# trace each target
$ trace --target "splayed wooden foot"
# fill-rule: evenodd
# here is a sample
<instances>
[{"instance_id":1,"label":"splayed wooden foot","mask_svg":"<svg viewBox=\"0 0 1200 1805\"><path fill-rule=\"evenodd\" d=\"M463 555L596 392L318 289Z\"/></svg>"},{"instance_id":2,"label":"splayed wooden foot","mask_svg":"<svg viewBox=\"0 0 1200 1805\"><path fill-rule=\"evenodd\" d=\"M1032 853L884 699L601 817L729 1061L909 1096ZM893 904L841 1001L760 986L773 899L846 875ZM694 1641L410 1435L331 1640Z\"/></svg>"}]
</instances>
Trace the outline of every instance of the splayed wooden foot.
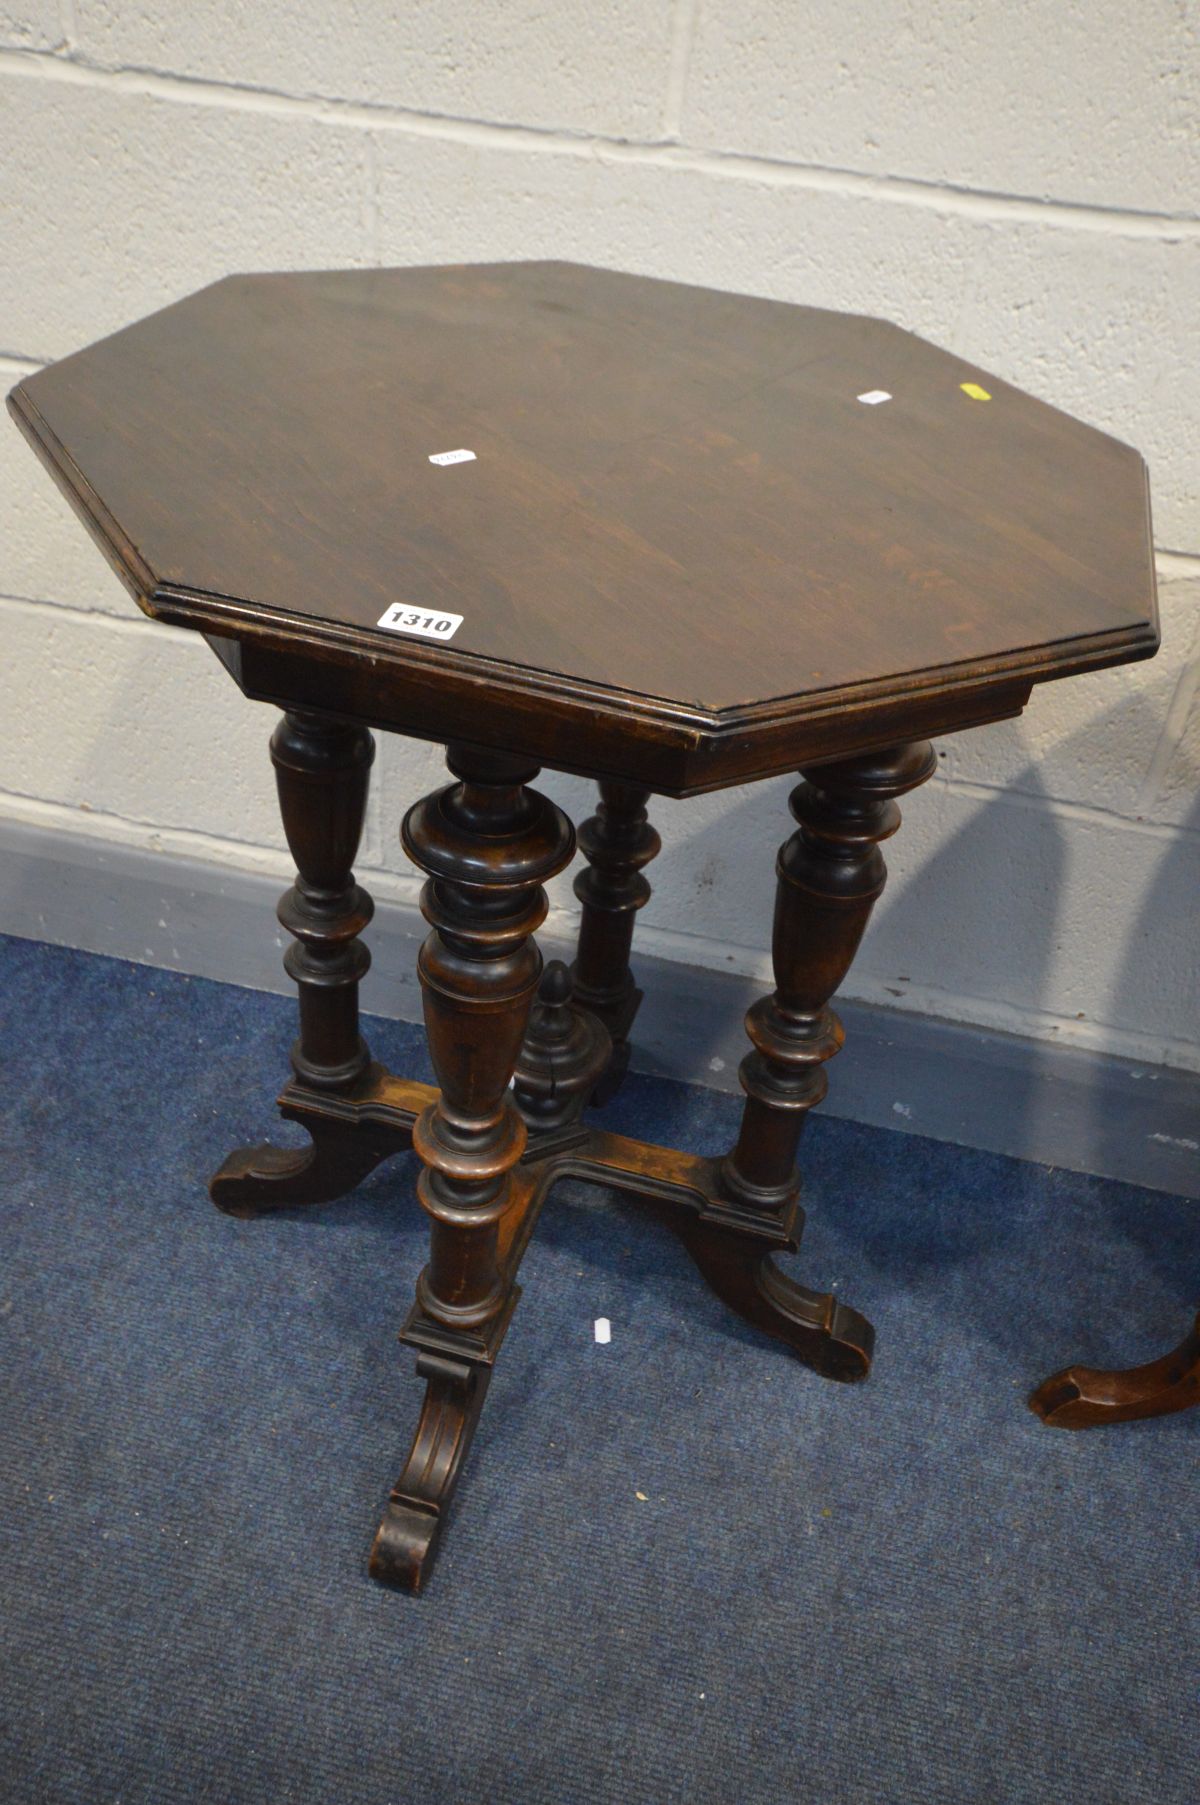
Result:
<instances>
[{"instance_id":1,"label":"splayed wooden foot","mask_svg":"<svg viewBox=\"0 0 1200 1805\"><path fill-rule=\"evenodd\" d=\"M1168 1355L1132 1368L1108 1370L1073 1364L1042 1382L1029 1398L1030 1407L1049 1426L1077 1429L1174 1413L1200 1404L1200 1315L1190 1334Z\"/></svg>"}]
</instances>

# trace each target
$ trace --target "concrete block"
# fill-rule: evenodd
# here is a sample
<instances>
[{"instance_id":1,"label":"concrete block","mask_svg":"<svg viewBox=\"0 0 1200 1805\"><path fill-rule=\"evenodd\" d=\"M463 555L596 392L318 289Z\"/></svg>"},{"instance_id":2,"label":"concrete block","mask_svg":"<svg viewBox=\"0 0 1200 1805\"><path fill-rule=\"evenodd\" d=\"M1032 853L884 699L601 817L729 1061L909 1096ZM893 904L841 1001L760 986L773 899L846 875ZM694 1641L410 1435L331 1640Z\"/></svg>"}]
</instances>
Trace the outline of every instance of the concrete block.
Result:
<instances>
[{"instance_id":1,"label":"concrete block","mask_svg":"<svg viewBox=\"0 0 1200 1805\"><path fill-rule=\"evenodd\" d=\"M58 48L64 41L59 0L6 0L0 7L0 47L43 51Z\"/></svg>"},{"instance_id":2,"label":"concrete block","mask_svg":"<svg viewBox=\"0 0 1200 1805\"><path fill-rule=\"evenodd\" d=\"M1149 464L1156 543L1163 551L1200 552L1200 238L1159 239L1077 229L1067 222L996 221L977 238L966 279L962 315L950 348L1139 449Z\"/></svg>"},{"instance_id":3,"label":"concrete block","mask_svg":"<svg viewBox=\"0 0 1200 1805\"><path fill-rule=\"evenodd\" d=\"M963 7L950 0L872 0L849 8L837 0L703 0L698 12L683 115L684 141L839 170L1116 208L1195 215L1200 188L1200 138L1194 129L1200 22L1194 8L1167 0L1145 0L1135 8L1116 0L1063 4L1061 0L1031 0L1019 7Z\"/></svg>"},{"instance_id":4,"label":"concrete block","mask_svg":"<svg viewBox=\"0 0 1200 1805\"><path fill-rule=\"evenodd\" d=\"M1156 776L1155 790L1149 804L1149 811L1156 820L1189 830L1192 836L1200 835L1200 664L1195 663L1186 680L1185 709L1179 729L1165 749L1161 777Z\"/></svg>"},{"instance_id":5,"label":"concrete block","mask_svg":"<svg viewBox=\"0 0 1200 1805\"><path fill-rule=\"evenodd\" d=\"M76 0L82 49L112 66L136 66L301 95L320 95L441 115L621 136L658 136L670 57L672 0L613 0L601 8L582 0L560 0L552 8L533 0L492 0L488 7L423 0L399 8L385 0L359 0L333 8L307 8L302 23L288 1L194 0L186 7Z\"/></svg>"},{"instance_id":6,"label":"concrete block","mask_svg":"<svg viewBox=\"0 0 1200 1805\"><path fill-rule=\"evenodd\" d=\"M816 305L884 314L902 324L948 340L958 316L965 272L982 229L972 222L941 217L928 207L884 204L871 196L735 176L652 160L423 138L391 132L378 134L380 262L396 263L557 257Z\"/></svg>"},{"instance_id":7,"label":"concrete block","mask_svg":"<svg viewBox=\"0 0 1200 1805\"><path fill-rule=\"evenodd\" d=\"M20 732L8 731L0 742L0 790L85 812L107 814L160 829L182 829L253 847L283 847L266 744L274 711L244 699L199 636L138 621L128 624L49 607L0 602L0 625L5 651L5 684L10 698L36 697L36 705L20 709Z\"/></svg>"},{"instance_id":8,"label":"concrete block","mask_svg":"<svg viewBox=\"0 0 1200 1805\"><path fill-rule=\"evenodd\" d=\"M982 799L937 782L907 801L904 827L886 851L892 876L846 988L848 995L1002 1028L1015 1028L1101 1048L1135 1032L1143 1038L1147 1057L1181 1064L1177 1048L1196 1043L1196 998L1200 991L1200 939L1195 930L1195 899L1200 883L1200 836L1153 831L1101 816L1060 815L1053 806L1001 794Z\"/></svg>"},{"instance_id":9,"label":"concrete block","mask_svg":"<svg viewBox=\"0 0 1200 1805\"><path fill-rule=\"evenodd\" d=\"M1139 447L1150 461L1160 543L1180 551L1200 546L1196 485L1200 459L1200 314L1189 297L1200 290L1200 245L1085 231L1066 221L1035 225L1009 217L967 217L912 200L648 161L419 139L390 132L378 136L381 261L404 263L558 256L810 304L881 314ZM1170 345L1170 370L1164 374L1163 345Z\"/></svg>"},{"instance_id":10,"label":"concrete block","mask_svg":"<svg viewBox=\"0 0 1200 1805\"><path fill-rule=\"evenodd\" d=\"M367 150L363 133L287 114L216 108L187 98L167 100L124 84L59 78L53 67L48 74L3 72L0 81L6 150L5 256L0 263L0 301L7 351L16 358L56 358L234 270L359 264L367 257Z\"/></svg>"}]
</instances>

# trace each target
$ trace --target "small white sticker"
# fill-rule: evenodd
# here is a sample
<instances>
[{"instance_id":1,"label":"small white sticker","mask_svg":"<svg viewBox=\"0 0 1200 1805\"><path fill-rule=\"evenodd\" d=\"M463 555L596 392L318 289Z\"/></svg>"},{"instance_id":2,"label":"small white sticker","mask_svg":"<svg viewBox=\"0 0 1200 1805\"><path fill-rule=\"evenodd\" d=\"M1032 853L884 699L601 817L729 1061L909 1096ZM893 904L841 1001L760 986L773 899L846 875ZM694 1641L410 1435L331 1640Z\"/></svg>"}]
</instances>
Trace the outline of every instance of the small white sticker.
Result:
<instances>
[{"instance_id":1,"label":"small white sticker","mask_svg":"<svg viewBox=\"0 0 1200 1805\"><path fill-rule=\"evenodd\" d=\"M602 1317L594 1320L594 1337L597 1344L609 1344L611 1340L611 1323L609 1319Z\"/></svg>"},{"instance_id":2,"label":"small white sticker","mask_svg":"<svg viewBox=\"0 0 1200 1805\"><path fill-rule=\"evenodd\" d=\"M453 613L424 611L402 603L395 603L388 608L377 624L381 628L447 642L462 624L463 616Z\"/></svg>"},{"instance_id":3,"label":"small white sticker","mask_svg":"<svg viewBox=\"0 0 1200 1805\"><path fill-rule=\"evenodd\" d=\"M892 399L892 395L888 392L880 389L865 392L857 396L857 400L861 403L874 406Z\"/></svg>"},{"instance_id":4,"label":"small white sticker","mask_svg":"<svg viewBox=\"0 0 1200 1805\"><path fill-rule=\"evenodd\" d=\"M473 451L466 449L458 449L451 451L430 455L429 460L433 465L443 466L457 464L469 461L475 461L476 455Z\"/></svg>"}]
</instances>

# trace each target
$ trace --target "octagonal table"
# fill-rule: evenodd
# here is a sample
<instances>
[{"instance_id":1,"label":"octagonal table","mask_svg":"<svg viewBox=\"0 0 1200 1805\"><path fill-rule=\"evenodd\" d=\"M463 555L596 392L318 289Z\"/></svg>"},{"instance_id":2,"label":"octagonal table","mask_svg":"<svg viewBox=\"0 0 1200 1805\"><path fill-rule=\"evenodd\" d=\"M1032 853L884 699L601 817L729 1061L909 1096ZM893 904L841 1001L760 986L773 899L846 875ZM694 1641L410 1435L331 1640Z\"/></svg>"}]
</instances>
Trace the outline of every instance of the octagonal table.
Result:
<instances>
[{"instance_id":1,"label":"octagonal table","mask_svg":"<svg viewBox=\"0 0 1200 1805\"><path fill-rule=\"evenodd\" d=\"M387 1156L414 1145L432 1244L403 1333L428 1387L412 1450L374 1541L372 1572L410 1589L423 1582L515 1302L519 1261L548 1190L565 1173L621 1188L665 1216L720 1297L826 1377L865 1376L874 1334L859 1312L784 1275L772 1256L798 1246L797 1142L843 1034L828 1002L848 969L886 875L879 845L900 825L896 799L934 773L929 737L1020 714L1034 684L1153 654L1157 636L1146 474L1138 453L889 323L562 263L232 277L26 379L9 398L15 418L145 612L200 632L246 695L285 710L270 744L297 881L280 902L301 1024L280 1109L310 1131L309 1150L240 1149L212 1180L214 1201L235 1215L336 1199ZM585 1122L584 1108L620 1083L639 997L628 956L658 838L646 815L651 792L683 797L792 770L795 831L780 850L773 946L776 989L749 1010L742 1131L721 1161L645 1144ZM354 879L374 728L445 743L452 782L407 810L404 850L427 875L419 975L437 1089L392 1076L371 1059L357 1021L371 901ZM532 937L547 911L542 884L571 861L576 833L560 809L530 787L540 763L599 780L600 805L580 830L580 936L574 965L544 967Z\"/></svg>"}]
</instances>

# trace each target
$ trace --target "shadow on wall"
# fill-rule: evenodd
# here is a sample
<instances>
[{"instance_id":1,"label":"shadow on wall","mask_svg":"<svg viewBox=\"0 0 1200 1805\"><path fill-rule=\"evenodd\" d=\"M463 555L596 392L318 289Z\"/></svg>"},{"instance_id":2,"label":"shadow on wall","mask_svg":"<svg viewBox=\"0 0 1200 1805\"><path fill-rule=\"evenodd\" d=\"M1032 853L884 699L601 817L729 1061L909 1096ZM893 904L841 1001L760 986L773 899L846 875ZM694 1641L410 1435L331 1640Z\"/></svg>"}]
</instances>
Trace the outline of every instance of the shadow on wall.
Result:
<instances>
[{"instance_id":1,"label":"shadow on wall","mask_svg":"<svg viewBox=\"0 0 1200 1805\"><path fill-rule=\"evenodd\" d=\"M937 780L900 801L904 826L882 849L893 871L842 994L956 1019L960 999L1011 1022L1014 1036L1042 1013L1048 1046L1059 1037L1054 1017L1087 1020L1092 1044L1106 1032L1114 1049L1122 1036L1194 1044L1196 1016L1190 993L1200 982L1194 921L1200 854L1194 819L1141 834L1129 821L1131 802L1111 814L1096 806L1067 814L1052 794L1056 770L1089 769L1102 775L1114 744L1155 746L1162 736L1163 712L1135 691L1057 742L1045 759L1028 759L1004 786L986 794ZM793 779L783 778L711 799L652 808L666 845L650 874L655 892L641 920L647 926L696 935L744 953L769 946L775 850L793 829L786 802Z\"/></svg>"},{"instance_id":2,"label":"shadow on wall","mask_svg":"<svg viewBox=\"0 0 1200 1805\"><path fill-rule=\"evenodd\" d=\"M865 934L862 952L840 994L913 1007L909 990L935 989L945 997L947 1017L957 996L1012 1002L1012 991L980 984L980 973L1021 973L1020 1001L1036 1008L1047 982L1057 946L1059 905L1066 881L1068 846L1036 765L1030 765L1019 782L1026 794L1019 806L1003 795L980 806L935 777L930 784L899 800L903 822L898 836L881 847L893 873ZM650 875L656 889L642 918L648 926L693 933L699 916L706 939L745 951L769 947L778 848L796 828L786 805L796 777L783 777L714 799L657 807L653 813L667 844ZM689 831L688 823L710 803L709 818ZM831 1085L837 1086L838 1060L830 1070Z\"/></svg>"},{"instance_id":3,"label":"shadow on wall","mask_svg":"<svg viewBox=\"0 0 1200 1805\"><path fill-rule=\"evenodd\" d=\"M1196 1034L1200 1036L1200 770L1190 772L1193 801L1177 837L1168 842L1138 912L1125 933L1124 954L1114 995L1114 1016L1118 1020L1143 1008L1147 972L1162 971L1177 993ZM1121 1228L1140 1261L1151 1265L1179 1298L1178 1337L1182 1337L1200 1303L1200 1241L1194 1204L1178 1205L1165 1213L1152 1205L1141 1211L1123 1208L1120 1197L1106 1189L1105 1208L1120 1216ZM1118 1350L1082 1348L1071 1357L1128 1363L1162 1352L1163 1324L1150 1325L1143 1337L1139 1323L1127 1321L1121 1307L1121 1332L1128 1344ZM1110 1141L1122 1135L1122 1124L1111 1115L1096 1115L1096 1138ZM1194 1140L1178 1151L1189 1162L1200 1164L1200 1120L1196 1120ZM1154 1084L1155 1069L1130 1065L1130 1083Z\"/></svg>"}]
</instances>

